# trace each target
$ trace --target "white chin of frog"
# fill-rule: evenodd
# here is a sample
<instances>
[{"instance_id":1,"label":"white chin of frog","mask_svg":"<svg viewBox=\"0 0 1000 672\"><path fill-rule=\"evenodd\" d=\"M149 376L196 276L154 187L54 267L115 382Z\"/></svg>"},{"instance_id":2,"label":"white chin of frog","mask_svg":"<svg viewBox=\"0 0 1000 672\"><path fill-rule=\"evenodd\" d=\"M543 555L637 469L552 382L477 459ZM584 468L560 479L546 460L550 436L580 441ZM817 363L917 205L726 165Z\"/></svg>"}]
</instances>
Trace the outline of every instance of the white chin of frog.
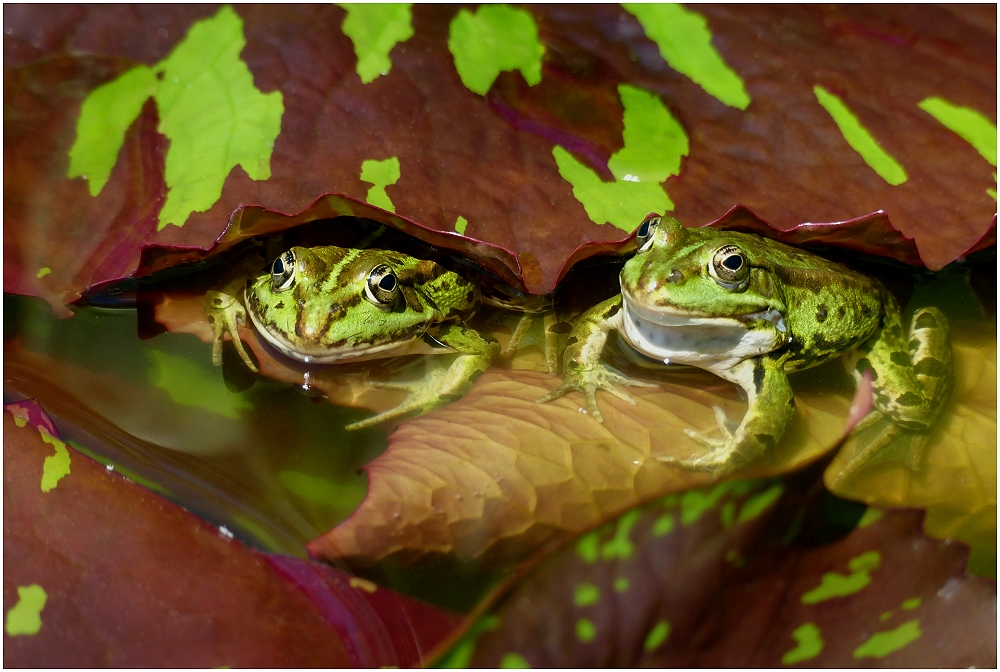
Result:
<instances>
[{"instance_id":1,"label":"white chin of frog","mask_svg":"<svg viewBox=\"0 0 1000 672\"><path fill-rule=\"evenodd\" d=\"M775 329L750 330L737 319L696 317L645 309L635 306L626 297L623 302L623 337L640 353L666 363L686 364L714 371L725 371L744 359L770 352L783 344L787 337L787 327L783 315L772 308L745 316L754 319L761 319L771 323Z\"/></svg>"}]
</instances>

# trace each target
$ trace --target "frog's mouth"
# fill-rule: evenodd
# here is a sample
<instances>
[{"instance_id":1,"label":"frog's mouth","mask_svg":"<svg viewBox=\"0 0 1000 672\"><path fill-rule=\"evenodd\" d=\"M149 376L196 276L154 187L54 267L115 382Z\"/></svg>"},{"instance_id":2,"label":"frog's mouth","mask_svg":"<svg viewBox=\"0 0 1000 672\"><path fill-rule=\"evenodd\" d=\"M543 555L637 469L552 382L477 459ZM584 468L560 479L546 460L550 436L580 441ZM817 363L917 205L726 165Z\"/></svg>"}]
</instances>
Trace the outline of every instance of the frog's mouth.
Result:
<instances>
[{"instance_id":1,"label":"frog's mouth","mask_svg":"<svg viewBox=\"0 0 1000 672\"><path fill-rule=\"evenodd\" d=\"M667 364L674 363L688 364L707 369L729 368L744 359L769 352L784 344L787 329L783 315L773 308L737 317L707 317L690 315L667 309L651 310L637 305L623 293L622 335L629 344L644 355L660 360ZM762 319L774 324L774 329L751 329L746 326Z\"/></svg>"},{"instance_id":2,"label":"frog's mouth","mask_svg":"<svg viewBox=\"0 0 1000 672\"><path fill-rule=\"evenodd\" d=\"M350 343L340 347L335 347L318 345L313 347L303 344L292 344L257 314L253 302L245 298L246 311L257 333L271 346L285 356L302 362L319 364L362 361L414 354L440 354L453 351L443 347L435 347L419 335L403 341L395 341L387 343Z\"/></svg>"}]
</instances>

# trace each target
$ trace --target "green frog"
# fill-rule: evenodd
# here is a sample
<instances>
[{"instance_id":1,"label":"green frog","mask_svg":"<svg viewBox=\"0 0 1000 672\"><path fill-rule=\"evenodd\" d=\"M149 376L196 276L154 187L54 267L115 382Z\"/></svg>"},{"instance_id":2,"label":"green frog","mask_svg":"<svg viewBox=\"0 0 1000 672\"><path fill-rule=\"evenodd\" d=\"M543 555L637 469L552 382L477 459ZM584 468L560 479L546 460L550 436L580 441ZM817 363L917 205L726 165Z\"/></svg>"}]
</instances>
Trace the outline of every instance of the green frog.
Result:
<instances>
[{"instance_id":1,"label":"green frog","mask_svg":"<svg viewBox=\"0 0 1000 672\"><path fill-rule=\"evenodd\" d=\"M289 248L274 259L267 271L247 281L245 272L237 271L221 288L208 292L204 304L214 332L213 361L220 366L224 336L229 333L241 358L252 371L257 370L238 336L238 327L249 319L260 336L282 354L302 362L322 364L363 361L409 354L458 353L449 367L432 371L424 380L413 383L374 383L376 387L403 389L411 393L401 405L351 425L347 429L359 429L414 412L422 414L463 396L499 352L499 343L465 326L465 322L480 306L480 287L437 262L370 246L381 230L354 248L330 246Z\"/></svg>"},{"instance_id":2,"label":"green frog","mask_svg":"<svg viewBox=\"0 0 1000 672\"><path fill-rule=\"evenodd\" d=\"M932 425L951 389L952 367L948 324L943 314L933 307L915 311L907 334L903 332L899 304L881 283L824 258L757 235L706 228L686 229L676 219L650 214L637 229L637 253L620 272L621 294L594 306L581 316L566 343L563 386L539 399L542 403L574 391L582 391L591 417L602 423L595 392L601 388L634 405L635 401L618 385L650 385L630 378L600 362L601 353L612 328L641 355L669 364L687 364L702 368L742 387L749 405L742 422L734 428L720 408L714 408L722 438L711 438L688 428L685 432L709 450L693 459L658 458L686 468L705 469L722 476L745 465L778 443L796 408L787 373L815 366L839 356L857 381L870 376L876 409L900 431L922 431Z\"/></svg>"}]
</instances>

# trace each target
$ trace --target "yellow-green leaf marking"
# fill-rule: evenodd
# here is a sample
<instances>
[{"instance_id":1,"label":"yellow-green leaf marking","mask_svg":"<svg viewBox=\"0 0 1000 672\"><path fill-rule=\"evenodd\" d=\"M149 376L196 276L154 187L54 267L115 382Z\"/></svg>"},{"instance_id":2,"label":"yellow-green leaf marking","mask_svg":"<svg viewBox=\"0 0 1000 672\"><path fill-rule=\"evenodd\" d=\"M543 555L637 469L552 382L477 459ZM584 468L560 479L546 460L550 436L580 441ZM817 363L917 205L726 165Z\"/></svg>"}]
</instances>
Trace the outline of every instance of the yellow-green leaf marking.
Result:
<instances>
[{"instance_id":1,"label":"yellow-green leaf marking","mask_svg":"<svg viewBox=\"0 0 1000 672\"><path fill-rule=\"evenodd\" d=\"M7 613L5 620L5 631L8 636L29 635L37 634L41 630L42 622L40 616L47 600L47 595L44 589L38 584L32 584L27 586L21 586L17 587L18 601Z\"/></svg>"},{"instance_id":2,"label":"yellow-green leaf marking","mask_svg":"<svg viewBox=\"0 0 1000 672\"><path fill-rule=\"evenodd\" d=\"M501 660L499 667L502 669L529 669L532 667L525 658L519 654L515 653L507 653Z\"/></svg>"},{"instance_id":3,"label":"yellow-green leaf marking","mask_svg":"<svg viewBox=\"0 0 1000 672\"><path fill-rule=\"evenodd\" d=\"M658 97L644 90L628 85L620 85L618 89L624 109L623 148L613 155L608 164L617 181L604 183L595 172L559 145L553 148L553 155L561 176L572 185L574 197L583 205L589 218L597 224L609 223L626 231L632 231L649 211L665 212L673 209L673 204L660 184L679 172L682 158L688 154L689 144L686 132Z\"/></svg>"},{"instance_id":4,"label":"yellow-green leaf marking","mask_svg":"<svg viewBox=\"0 0 1000 672\"><path fill-rule=\"evenodd\" d=\"M662 620L657 622L647 635L644 644L644 650L648 652L652 651L658 648L668 639L671 629L671 623Z\"/></svg>"},{"instance_id":5,"label":"yellow-green leaf marking","mask_svg":"<svg viewBox=\"0 0 1000 672\"><path fill-rule=\"evenodd\" d=\"M858 118L840 98L820 86L814 86L814 92L820 104L832 117L847 142L879 176L891 185L896 186L905 182L908 178L902 166L882 148L871 134L860 122Z\"/></svg>"},{"instance_id":6,"label":"yellow-green leaf marking","mask_svg":"<svg viewBox=\"0 0 1000 672\"><path fill-rule=\"evenodd\" d=\"M43 472L40 487L43 492L48 492L54 489L60 480L71 473L71 459L64 442L52 436L42 427L37 427L43 441L53 446L55 450L54 455L48 456L43 463Z\"/></svg>"},{"instance_id":7,"label":"yellow-green leaf marking","mask_svg":"<svg viewBox=\"0 0 1000 672\"><path fill-rule=\"evenodd\" d=\"M671 68L690 78L708 93L726 105L745 111L751 100L740 76L728 66L711 43L712 34L703 16L678 4L645 4L627 3L622 6L639 21L647 37L656 43L663 58Z\"/></svg>"},{"instance_id":8,"label":"yellow-green leaf marking","mask_svg":"<svg viewBox=\"0 0 1000 672\"><path fill-rule=\"evenodd\" d=\"M830 599L850 595L858 592L871 583L871 572L879 567L881 560L881 555L876 551L870 551L849 560L848 566L853 572L847 576L834 572L830 572L823 575L820 585L804 594L801 599L802 604L813 604Z\"/></svg>"},{"instance_id":9,"label":"yellow-green leaf marking","mask_svg":"<svg viewBox=\"0 0 1000 672\"><path fill-rule=\"evenodd\" d=\"M741 508L737 517L737 522L742 523L754 519L773 505L780 497L783 492L783 487L780 483L776 483L767 489L748 498Z\"/></svg>"},{"instance_id":10,"label":"yellow-green leaf marking","mask_svg":"<svg viewBox=\"0 0 1000 672\"><path fill-rule=\"evenodd\" d=\"M413 36L411 3L390 4L386 3L339 3L347 13L341 29L352 41L357 59L356 70L363 83L369 83L381 75L387 75L393 65L388 55L397 43L404 42Z\"/></svg>"},{"instance_id":11,"label":"yellow-green leaf marking","mask_svg":"<svg viewBox=\"0 0 1000 672\"><path fill-rule=\"evenodd\" d=\"M465 9L460 10L450 24L448 45L454 59L456 69L464 85L472 91L480 95L486 94L500 72L519 70L527 83L532 86L541 82L541 63L544 49L539 40L537 27L531 14L525 10L505 5L486 5L478 8L475 13Z\"/></svg>"},{"instance_id":12,"label":"yellow-green leaf marking","mask_svg":"<svg viewBox=\"0 0 1000 672\"><path fill-rule=\"evenodd\" d=\"M996 125L990 121L988 117L980 112L971 108L956 105L940 97L928 97L917 105L943 125L961 137L974 147L992 166L997 167L997 132Z\"/></svg>"},{"instance_id":13,"label":"yellow-green leaf marking","mask_svg":"<svg viewBox=\"0 0 1000 672\"><path fill-rule=\"evenodd\" d=\"M581 583L575 588L573 601L576 607L583 607L595 604L600 600L600 589L595 585L591 583Z\"/></svg>"},{"instance_id":14,"label":"yellow-green leaf marking","mask_svg":"<svg viewBox=\"0 0 1000 672\"><path fill-rule=\"evenodd\" d=\"M168 196L159 217L159 229L171 224L182 225L192 212L207 210L219 199L226 176L239 164L253 181L270 178L270 160L284 110L282 95L278 90L264 95L254 85L252 73L239 56L245 44L242 21L231 7L225 5L214 17L195 23L184 39L157 68L163 76L155 98L161 118L159 129L170 141L165 168Z\"/></svg>"},{"instance_id":15,"label":"yellow-green leaf marking","mask_svg":"<svg viewBox=\"0 0 1000 672\"><path fill-rule=\"evenodd\" d=\"M123 143L126 131L138 116L145 101L157 92L158 82L152 68L142 65L127 71L115 79L91 91L83 103L77 123L77 137L69 153L70 161L68 177L82 177L87 180L90 196L97 196L107 182Z\"/></svg>"},{"instance_id":16,"label":"yellow-green leaf marking","mask_svg":"<svg viewBox=\"0 0 1000 672\"><path fill-rule=\"evenodd\" d=\"M627 559L633 555L635 548L630 539L631 531L642 515L639 509L634 509L625 513L618 519L614 536L601 547L601 558L605 560L618 559Z\"/></svg>"},{"instance_id":17,"label":"yellow-green leaf marking","mask_svg":"<svg viewBox=\"0 0 1000 672\"><path fill-rule=\"evenodd\" d=\"M170 55L153 67L141 66L131 69L114 80L90 92L82 106L75 143L70 150L69 177L86 176L90 193L96 196L106 183L115 164L127 128L136 120L146 99L153 95L160 118L159 129L170 141L165 160L166 200L159 216L158 229L170 224L182 226L193 212L207 211L220 197L226 177L239 164L253 181L270 178L270 160L284 110L281 92L264 94L255 87L253 77L240 55L245 43L242 20L230 6L223 6L215 16L196 22Z\"/></svg>"},{"instance_id":18,"label":"yellow-green leaf marking","mask_svg":"<svg viewBox=\"0 0 1000 672\"><path fill-rule=\"evenodd\" d=\"M782 664L790 665L812 659L818 656L822 651L824 644L819 627L815 623L809 622L798 627L791 634L797 643L796 647L786 652L782 657Z\"/></svg>"},{"instance_id":19,"label":"yellow-green leaf marking","mask_svg":"<svg viewBox=\"0 0 1000 672\"><path fill-rule=\"evenodd\" d=\"M877 632L853 652L853 658L858 659L868 657L880 659L904 647L919 638L922 634L919 625L919 620L911 620L890 631Z\"/></svg>"},{"instance_id":20,"label":"yellow-green leaf marking","mask_svg":"<svg viewBox=\"0 0 1000 672\"><path fill-rule=\"evenodd\" d=\"M385 188L396 183L400 177L400 163L397 157L392 157L384 160L365 160L362 165L360 179L373 185L369 190L366 199L369 204L382 208L391 212L395 212L394 205L386 193Z\"/></svg>"},{"instance_id":21,"label":"yellow-green leaf marking","mask_svg":"<svg viewBox=\"0 0 1000 672\"><path fill-rule=\"evenodd\" d=\"M581 642L588 643L594 639L597 631L596 626L590 619L582 618L577 621L575 628L577 637Z\"/></svg>"}]
</instances>

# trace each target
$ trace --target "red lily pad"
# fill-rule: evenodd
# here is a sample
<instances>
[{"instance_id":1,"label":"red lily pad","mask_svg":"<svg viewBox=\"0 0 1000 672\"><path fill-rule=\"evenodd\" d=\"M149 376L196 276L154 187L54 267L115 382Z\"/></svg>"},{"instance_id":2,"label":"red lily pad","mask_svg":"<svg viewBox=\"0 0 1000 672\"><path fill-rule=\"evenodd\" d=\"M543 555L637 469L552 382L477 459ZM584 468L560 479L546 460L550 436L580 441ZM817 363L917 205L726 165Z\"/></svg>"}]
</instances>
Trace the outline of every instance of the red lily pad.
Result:
<instances>
[{"instance_id":1,"label":"red lily pad","mask_svg":"<svg viewBox=\"0 0 1000 672\"><path fill-rule=\"evenodd\" d=\"M167 192L164 161L171 148L157 130L161 114L149 101L129 129L108 182L97 197L89 195L85 179L66 177L82 101L90 92L138 64L152 66L171 53L196 20L215 13L208 7L71 7L52 12L28 6L5 11L5 223L5 289L46 297L58 311L87 288L135 273L144 244L209 249L241 208L254 206L285 214L301 213L329 193L359 205L368 201L369 183L360 179L363 161L398 157L401 177L385 189L398 219L426 231L453 232L460 216L474 256L496 256L534 293L550 291L570 261L624 244L622 230L590 219L557 167L552 148L562 146L607 180L608 157L621 148L619 84L650 90L672 110L691 142L678 174L664 183L678 217L690 226L716 220L740 202L781 230L805 222L843 222L882 211L901 232L913 238L927 266L936 269L970 249L989 228L996 211L990 165L972 146L917 106L932 96L985 113L995 123L995 29L980 12L934 8L701 8L720 56L744 82L751 101L745 110L727 106L667 65L636 19L620 6L540 7L530 9L544 50L540 83L527 87L519 74L501 73L485 97L467 89L459 76L447 40L457 7L419 6L413 9L413 36L393 48L389 72L365 84L354 71L357 59L351 39L341 30L346 12L336 6L270 6L238 8L246 45L240 53L259 92L281 92L284 114L269 162L271 178L255 181L239 166L227 174L219 200L178 227L155 228ZM895 187L882 180L850 146L812 91L815 85L836 93L910 177Z\"/></svg>"},{"instance_id":2,"label":"red lily pad","mask_svg":"<svg viewBox=\"0 0 1000 672\"><path fill-rule=\"evenodd\" d=\"M856 507L830 498L802 498L802 484L786 481L732 482L651 503L562 547L511 586L485 615L475 618L468 635L441 661L446 665L481 667L773 667L796 665L811 667L991 667L996 664L996 583L964 574L965 550L959 545L928 540L920 533L921 513L867 510L856 529L829 544L823 537L857 521Z\"/></svg>"},{"instance_id":3,"label":"red lily pad","mask_svg":"<svg viewBox=\"0 0 1000 672\"><path fill-rule=\"evenodd\" d=\"M4 665L13 667L122 666L266 667L414 665L454 627L457 617L317 563L286 556L261 554L235 540L225 528L216 528L69 447L50 431L54 426L32 401L6 405L4 416Z\"/></svg>"}]
</instances>

